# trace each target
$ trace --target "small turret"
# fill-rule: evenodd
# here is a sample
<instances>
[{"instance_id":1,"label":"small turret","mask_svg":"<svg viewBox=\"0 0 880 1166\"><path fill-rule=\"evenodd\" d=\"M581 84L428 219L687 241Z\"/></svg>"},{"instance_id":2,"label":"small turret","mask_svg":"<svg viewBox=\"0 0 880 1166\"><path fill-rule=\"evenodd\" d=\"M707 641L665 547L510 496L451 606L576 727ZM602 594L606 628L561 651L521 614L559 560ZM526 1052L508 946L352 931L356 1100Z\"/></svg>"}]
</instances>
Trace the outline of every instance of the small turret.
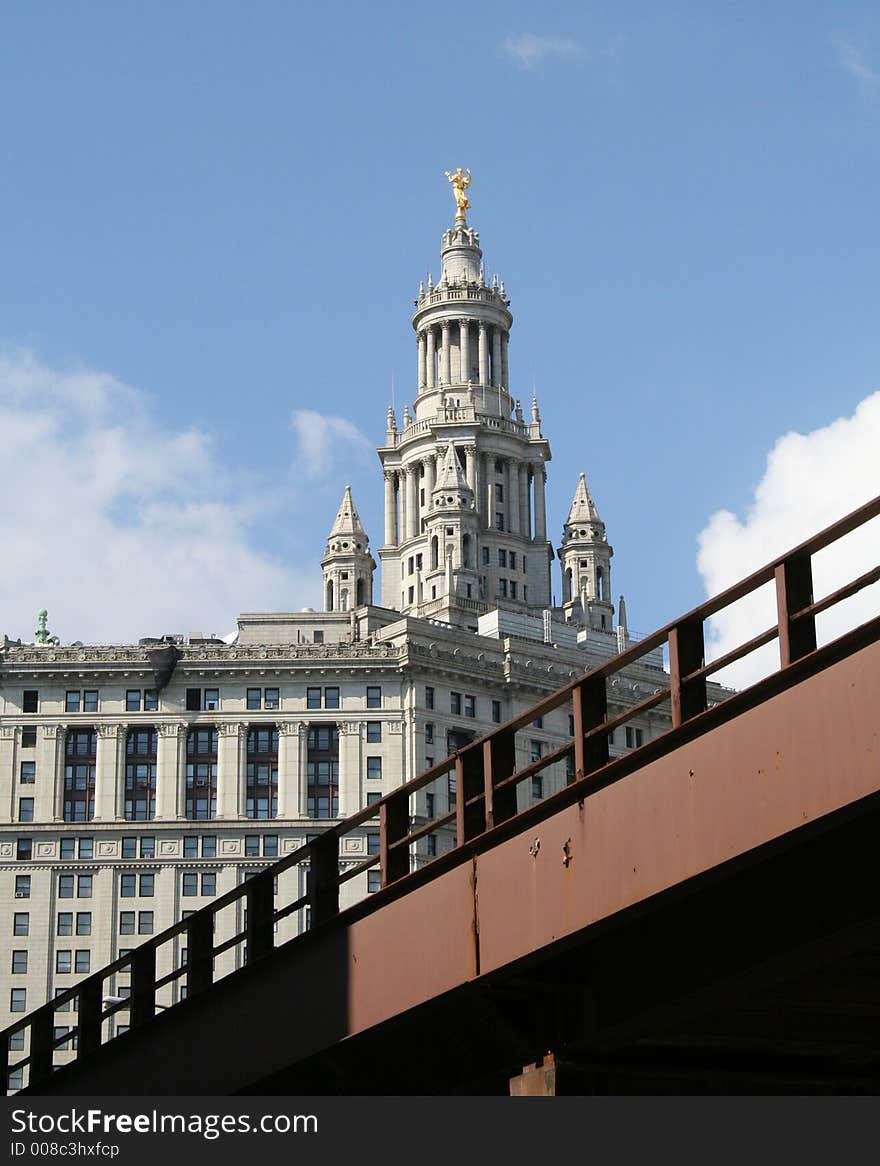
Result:
<instances>
[{"instance_id":1,"label":"small turret","mask_svg":"<svg viewBox=\"0 0 880 1166\"><path fill-rule=\"evenodd\" d=\"M350 486L346 486L341 504L328 538L325 556L321 563L324 580L324 609L329 612L349 610L353 608L372 604L373 572L376 566L369 549L369 542L352 497Z\"/></svg>"},{"instance_id":2,"label":"small turret","mask_svg":"<svg viewBox=\"0 0 880 1166\"><path fill-rule=\"evenodd\" d=\"M611 574L610 561L614 550L607 542L604 524L587 485L584 473L581 473L563 532L562 543L558 551L563 575L562 590L565 618L571 622L593 628L612 631L614 608L611 598Z\"/></svg>"}]
</instances>

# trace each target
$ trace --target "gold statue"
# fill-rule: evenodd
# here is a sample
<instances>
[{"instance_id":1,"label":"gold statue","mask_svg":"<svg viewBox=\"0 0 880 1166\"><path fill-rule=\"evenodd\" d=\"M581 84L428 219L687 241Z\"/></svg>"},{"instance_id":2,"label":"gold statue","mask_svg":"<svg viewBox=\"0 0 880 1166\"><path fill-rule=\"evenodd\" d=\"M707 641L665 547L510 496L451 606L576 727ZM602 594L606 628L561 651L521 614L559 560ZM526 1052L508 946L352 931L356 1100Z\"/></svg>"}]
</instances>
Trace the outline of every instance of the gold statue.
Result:
<instances>
[{"instance_id":1,"label":"gold statue","mask_svg":"<svg viewBox=\"0 0 880 1166\"><path fill-rule=\"evenodd\" d=\"M465 192L471 183L471 175L469 167L465 174L459 166L453 174L448 169L445 173L452 187L457 206L456 221L465 222L465 212L471 205Z\"/></svg>"}]
</instances>

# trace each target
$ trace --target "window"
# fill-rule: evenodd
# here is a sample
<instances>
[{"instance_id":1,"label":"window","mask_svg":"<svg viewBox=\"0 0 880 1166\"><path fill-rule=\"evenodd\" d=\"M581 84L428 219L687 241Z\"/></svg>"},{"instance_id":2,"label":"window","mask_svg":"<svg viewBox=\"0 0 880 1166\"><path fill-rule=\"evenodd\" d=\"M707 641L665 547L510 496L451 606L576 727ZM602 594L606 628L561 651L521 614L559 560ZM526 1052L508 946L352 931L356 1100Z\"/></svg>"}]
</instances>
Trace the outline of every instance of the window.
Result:
<instances>
[{"instance_id":1,"label":"window","mask_svg":"<svg viewBox=\"0 0 880 1166\"><path fill-rule=\"evenodd\" d=\"M246 693L246 706L248 710L257 710L262 708L262 690L259 688L247 688Z\"/></svg>"},{"instance_id":2,"label":"window","mask_svg":"<svg viewBox=\"0 0 880 1166\"><path fill-rule=\"evenodd\" d=\"M450 710L453 715L460 715L462 710L462 702L461 693L457 692L450 692Z\"/></svg>"},{"instance_id":3,"label":"window","mask_svg":"<svg viewBox=\"0 0 880 1166\"><path fill-rule=\"evenodd\" d=\"M94 852L94 840L91 838L80 838L78 841L78 856L79 860L92 860Z\"/></svg>"},{"instance_id":4,"label":"window","mask_svg":"<svg viewBox=\"0 0 880 1166\"><path fill-rule=\"evenodd\" d=\"M514 580L509 580L509 590L510 598L515 599L517 598L517 582Z\"/></svg>"},{"instance_id":5,"label":"window","mask_svg":"<svg viewBox=\"0 0 880 1166\"><path fill-rule=\"evenodd\" d=\"M517 563L517 553L512 550L508 552L509 564L510 569L515 570Z\"/></svg>"},{"instance_id":6,"label":"window","mask_svg":"<svg viewBox=\"0 0 880 1166\"><path fill-rule=\"evenodd\" d=\"M492 719L493 723L500 724L502 720L502 705L500 700L492 700L491 704L492 708Z\"/></svg>"},{"instance_id":7,"label":"window","mask_svg":"<svg viewBox=\"0 0 880 1166\"><path fill-rule=\"evenodd\" d=\"M534 728L541 729L544 727L543 716L538 716L533 720L532 724Z\"/></svg>"},{"instance_id":8,"label":"window","mask_svg":"<svg viewBox=\"0 0 880 1166\"><path fill-rule=\"evenodd\" d=\"M97 754L97 735L94 727L69 731L65 743L64 819L68 822L92 821L94 813L95 777Z\"/></svg>"},{"instance_id":9,"label":"window","mask_svg":"<svg viewBox=\"0 0 880 1166\"><path fill-rule=\"evenodd\" d=\"M264 857L278 857L278 836L274 835L267 835L263 837L263 853Z\"/></svg>"},{"instance_id":10,"label":"window","mask_svg":"<svg viewBox=\"0 0 880 1166\"><path fill-rule=\"evenodd\" d=\"M437 839L436 835L432 834L426 837L426 852L429 857L436 857L437 853Z\"/></svg>"},{"instance_id":11,"label":"window","mask_svg":"<svg viewBox=\"0 0 880 1166\"><path fill-rule=\"evenodd\" d=\"M152 934L154 926L154 913L151 911L138 911L138 934Z\"/></svg>"},{"instance_id":12,"label":"window","mask_svg":"<svg viewBox=\"0 0 880 1166\"><path fill-rule=\"evenodd\" d=\"M340 691L338 687L332 686L324 688L324 707L330 709L338 709L340 706Z\"/></svg>"},{"instance_id":13,"label":"window","mask_svg":"<svg viewBox=\"0 0 880 1166\"><path fill-rule=\"evenodd\" d=\"M195 872L185 872L182 877L182 895L186 897L196 896L198 893L198 874Z\"/></svg>"},{"instance_id":14,"label":"window","mask_svg":"<svg viewBox=\"0 0 880 1166\"><path fill-rule=\"evenodd\" d=\"M185 707L187 711L201 711L201 690L197 688L188 688L186 692Z\"/></svg>"},{"instance_id":15,"label":"window","mask_svg":"<svg viewBox=\"0 0 880 1166\"><path fill-rule=\"evenodd\" d=\"M245 856L258 856L260 853L260 837L256 834L245 835Z\"/></svg>"},{"instance_id":16,"label":"window","mask_svg":"<svg viewBox=\"0 0 880 1166\"><path fill-rule=\"evenodd\" d=\"M32 857L32 839L28 838L18 838L16 846L16 859L19 861L30 861Z\"/></svg>"},{"instance_id":17,"label":"window","mask_svg":"<svg viewBox=\"0 0 880 1166\"><path fill-rule=\"evenodd\" d=\"M204 709L207 711L215 711L219 710L219 689L204 689Z\"/></svg>"},{"instance_id":18,"label":"window","mask_svg":"<svg viewBox=\"0 0 880 1166\"><path fill-rule=\"evenodd\" d=\"M26 1012L26 1006L27 992L25 988L12 988L10 995L10 1012Z\"/></svg>"},{"instance_id":19,"label":"window","mask_svg":"<svg viewBox=\"0 0 880 1166\"><path fill-rule=\"evenodd\" d=\"M457 775L453 772L448 775L447 782L447 787L448 805L449 809L455 808L457 799Z\"/></svg>"},{"instance_id":20,"label":"window","mask_svg":"<svg viewBox=\"0 0 880 1166\"><path fill-rule=\"evenodd\" d=\"M278 731L273 725L262 728L250 728L247 735L246 781L246 816L252 819L269 819L278 816Z\"/></svg>"},{"instance_id":21,"label":"window","mask_svg":"<svg viewBox=\"0 0 880 1166\"><path fill-rule=\"evenodd\" d=\"M74 971L79 974L88 973L90 970L90 952L86 949L77 949L75 953L74 966Z\"/></svg>"},{"instance_id":22,"label":"window","mask_svg":"<svg viewBox=\"0 0 880 1166\"><path fill-rule=\"evenodd\" d=\"M60 839L60 858L63 860L73 860L75 857L75 839L71 837Z\"/></svg>"},{"instance_id":23,"label":"window","mask_svg":"<svg viewBox=\"0 0 880 1166\"><path fill-rule=\"evenodd\" d=\"M433 686L426 686L425 691L425 705L426 709L434 710L435 705L434 701L435 697L435 691Z\"/></svg>"},{"instance_id":24,"label":"window","mask_svg":"<svg viewBox=\"0 0 880 1166\"><path fill-rule=\"evenodd\" d=\"M191 820L210 820L216 817L218 734L216 728L189 728L187 736L186 792L185 809L186 817Z\"/></svg>"},{"instance_id":25,"label":"window","mask_svg":"<svg viewBox=\"0 0 880 1166\"><path fill-rule=\"evenodd\" d=\"M186 835L183 839L183 858L194 858L198 857L198 846L199 840L197 835Z\"/></svg>"},{"instance_id":26,"label":"window","mask_svg":"<svg viewBox=\"0 0 880 1166\"><path fill-rule=\"evenodd\" d=\"M217 840L215 835L204 835L201 841L201 850L202 858L212 858L216 857L216 846Z\"/></svg>"},{"instance_id":27,"label":"window","mask_svg":"<svg viewBox=\"0 0 880 1166\"><path fill-rule=\"evenodd\" d=\"M118 930L119 934L135 934L135 911L123 911L119 913L119 925Z\"/></svg>"},{"instance_id":28,"label":"window","mask_svg":"<svg viewBox=\"0 0 880 1166\"><path fill-rule=\"evenodd\" d=\"M368 743L377 743L382 741L382 723L377 721L367 722L366 731L366 739Z\"/></svg>"},{"instance_id":29,"label":"window","mask_svg":"<svg viewBox=\"0 0 880 1166\"><path fill-rule=\"evenodd\" d=\"M543 755L543 742L539 740L533 739L530 742L530 760L533 762L540 760Z\"/></svg>"},{"instance_id":30,"label":"window","mask_svg":"<svg viewBox=\"0 0 880 1166\"><path fill-rule=\"evenodd\" d=\"M426 744L433 744L434 740L434 722L425 722L425 738Z\"/></svg>"},{"instance_id":31,"label":"window","mask_svg":"<svg viewBox=\"0 0 880 1166\"><path fill-rule=\"evenodd\" d=\"M499 547L497 555L498 566L506 568L507 566L507 553L505 549Z\"/></svg>"},{"instance_id":32,"label":"window","mask_svg":"<svg viewBox=\"0 0 880 1166\"><path fill-rule=\"evenodd\" d=\"M83 936L91 935L92 921L92 916L91 912L76 912L76 934Z\"/></svg>"},{"instance_id":33,"label":"window","mask_svg":"<svg viewBox=\"0 0 880 1166\"><path fill-rule=\"evenodd\" d=\"M426 793L426 817L430 820L435 817L435 793Z\"/></svg>"},{"instance_id":34,"label":"window","mask_svg":"<svg viewBox=\"0 0 880 1166\"><path fill-rule=\"evenodd\" d=\"M535 799L541 799L543 796L543 775L538 774L532 777L531 781L532 797Z\"/></svg>"},{"instance_id":35,"label":"window","mask_svg":"<svg viewBox=\"0 0 880 1166\"><path fill-rule=\"evenodd\" d=\"M321 689L318 687L307 687L307 709L317 709L321 708Z\"/></svg>"},{"instance_id":36,"label":"window","mask_svg":"<svg viewBox=\"0 0 880 1166\"><path fill-rule=\"evenodd\" d=\"M309 729L307 740L307 813L310 818L325 818L338 816L339 751L339 732L336 726L312 725Z\"/></svg>"},{"instance_id":37,"label":"window","mask_svg":"<svg viewBox=\"0 0 880 1166\"><path fill-rule=\"evenodd\" d=\"M201 894L204 896L212 896L216 895L216 872L203 872L201 879Z\"/></svg>"},{"instance_id":38,"label":"window","mask_svg":"<svg viewBox=\"0 0 880 1166\"><path fill-rule=\"evenodd\" d=\"M56 951L55 971L59 974L68 974L72 971L73 963L73 952L69 949L60 949Z\"/></svg>"},{"instance_id":39,"label":"window","mask_svg":"<svg viewBox=\"0 0 880 1166\"><path fill-rule=\"evenodd\" d=\"M136 874L123 874L120 879L120 897L134 897L136 894Z\"/></svg>"},{"instance_id":40,"label":"window","mask_svg":"<svg viewBox=\"0 0 880 1166\"><path fill-rule=\"evenodd\" d=\"M25 1047L25 1030L22 1029L10 1035L7 1042L7 1047L10 1052L15 1051L23 1051ZM22 1087L20 1085L15 1087Z\"/></svg>"},{"instance_id":41,"label":"window","mask_svg":"<svg viewBox=\"0 0 880 1166\"><path fill-rule=\"evenodd\" d=\"M377 756L372 756L366 758L366 775L368 780L377 779L381 779L382 775L382 758Z\"/></svg>"},{"instance_id":42,"label":"window","mask_svg":"<svg viewBox=\"0 0 880 1166\"><path fill-rule=\"evenodd\" d=\"M73 875L60 875L58 881L58 898L70 898L74 897L74 886L75 884Z\"/></svg>"},{"instance_id":43,"label":"window","mask_svg":"<svg viewBox=\"0 0 880 1166\"><path fill-rule=\"evenodd\" d=\"M434 756L430 755L426 755L425 760L425 769L431 769L434 765L435 760Z\"/></svg>"},{"instance_id":44,"label":"window","mask_svg":"<svg viewBox=\"0 0 880 1166\"><path fill-rule=\"evenodd\" d=\"M21 732L21 742L22 748L32 748L36 747L36 739L37 733L36 726L25 726Z\"/></svg>"},{"instance_id":45,"label":"window","mask_svg":"<svg viewBox=\"0 0 880 1166\"><path fill-rule=\"evenodd\" d=\"M28 969L28 951L25 949L15 949L12 951L11 970L12 974L26 974Z\"/></svg>"},{"instance_id":46,"label":"window","mask_svg":"<svg viewBox=\"0 0 880 1166\"><path fill-rule=\"evenodd\" d=\"M380 833L376 831L367 832L366 838L368 855L375 855L380 853Z\"/></svg>"},{"instance_id":47,"label":"window","mask_svg":"<svg viewBox=\"0 0 880 1166\"><path fill-rule=\"evenodd\" d=\"M378 792L368 792L366 796L366 804L369 806L378 803L381 799L382 795Z\"/></svg>"},{"instance_id":48,"label":"window","mask_svg":"<svg viewBox=\"0 0 880 1166\"><path fill-rule=\"evenodd\" d=\"M505 527L504 520L504 515L500 512L496 512L495 517L495 525L496 529L500 531L504 531Z\"/></svg>"},{"instance_id":49,"label":"window","mask_svg":"<svg viewBox=\"0 0 880 1166\"><path fill-rule=\"evenodd\" d=\"M92 897L92 874L82 874L77 876L77 897Z\"/></svg>"},{"instance_id":50,"label":"window","mask_svg":"<svg viewBox=\"0 0 880 1166\"><path fill-rule=\"evenodd\" d=\"M36 766L35 761L22 761L20 765L20 774L19 779L21 784L34 784L35 780Z\"/></svg>"},{"instance_id":51,"label":"window","mask_svg":"<svg viewBox=\"0 0 880 1166\"><path fill-rule=\"evenodd\" d=\"M315 630L313 633L313 643L318 644L324 644L324 632L321 630Z\"/></svg>"},{"instance_id":52,"label":"window","mask_svg":"<svg viewBox=\"0 0 880 1166\"><path fill-rule=\"evenodd\" d=\"M73 934L73 912L59 912L57 916L56 934L59 936L69 936Z\"/></svg>"},{"instance_id":53,"label":"window","mask_svg":"<svg viewBox=\"0 0 880 1166\"><path fill-rule=\"evenodd\" d=\"M126 690L126 711L140 711L141 705L141 690Z\"/></svg>"},{"instance_id":54,"label":"window","mask_svg":"<svg viewBox=\"0 0 880 1166\"><path fill-rule=\"evenodd\" d=\"M78 1011L78 995L68 999L61 1004L56 1005L55 1010L57 1012ZM55 988L54 995L57 998L70 990L66 987Z\"/></svg>"},{"instance_id":55,"label":"window","mask_svg":"<svg viewBox=\"0 0 880 1166\"><path fill-rule=\"evenodd\" d=\"M508 582L506 578L499 578L497 586L497 596L500 598L506 598L508 595Z\"/></svg>"},{"instance_id":56,"label":"window","mask_svg":"<svg viewBox=\"0 0 880 1166\"><path fill-rule=\"evenodd\" d=\"M38 710L38 690L23 690L22 711L25 713L36 713Z\"/></svg>"},{"instance_id":57,"label":"window","mask_svg":"<svg viewBox=\"0 0 880 1166\"><path fill-rule=\"evenodd\" d=\"M15 879L15 898L26 898L30 897L31 887L31 875L17 875Z\"/></svg>"},{"instance_id":58,"label":"window","mask_svg":"<svg viewBox=\"0 0 880 1166\"><path fill-rule=\"evenodd\" d=\"M474 718L476 714L475 709L475 696L466 694L464 698L464 715L471 718Z\"/></svg>"},{"instance_id":59,"label":"window","mask_svg":"<svg viewBox=\"0 0 880 1166\"><path fill-rule=\"evenodd\" d=\"M94 712L98 711L98 690L86 690L82 692L76 691L67 691L65 699L65 711L74 713L82 711L87 712Z\"/></svg>"},{"instance_id":60,"label":"window","mask_svg":"<svg viewBox=\"0 0 880 1166\"><path fill-rule=\"evenodd\" d=\"M146 689L143 693L143 705L144 711L156 711L158 708L158 691L151 689Z\"/></svg>"},{"instance_id":61,"label":"window","mask_svg":"<svg viewBox=\"0 0 880 1166\"><path fill-rule=\"evenodd\" d=\"M123 859L132 859L137 857L137 839L134 837L126 837L122 839L122 855Z\"/></svg>"},{"instance_id":62,"label":"window","mask_svg":"<svg viewBox=\"0 0 880 1166\"><path fill-rule=\"evenodd\" d=\"M29 912L15 912L13 916L13 935L20 936L25 936L29 935Z\"/></svg>"},{"instance_id":63,"label":"window","mask_svg":"<svg viewBox=\"0 0 880 1166\"><path fill-rule=\"evenodd\" d=\"M366 691L366 704L367 708L381 708L382 702L382 691L380 686L367 686Z\"/></svg>"},{"instance_id":64,"label":"window","mask_svg":"<svg viewBox=\"0 0 880 1166\"><path fill-rule=\"evenodd\" d=\"M22 822L30 822L34 820L34 797L19 798L18 820Z\"/></svg>"},{"instance_id":65,"label":"window","mask_svg":"<svg viewBox=\"0 0 880 1166\"><path fill-rule=\"evenodd\" d=\"M154 873L150 872L140 874L139 879L139 894L143 897L150 897L154 896Z\"/></svg>"},{"instance_id":66,"label":"window","mask_svg":"<svg viewBox=\"0 0 880 1166\"><path fill-rule=\"evenodd\" d=\"M374 893L381 890L381 871L373 869L367 871L368 881L367 893Z\"/></svg>"}]
</instances>

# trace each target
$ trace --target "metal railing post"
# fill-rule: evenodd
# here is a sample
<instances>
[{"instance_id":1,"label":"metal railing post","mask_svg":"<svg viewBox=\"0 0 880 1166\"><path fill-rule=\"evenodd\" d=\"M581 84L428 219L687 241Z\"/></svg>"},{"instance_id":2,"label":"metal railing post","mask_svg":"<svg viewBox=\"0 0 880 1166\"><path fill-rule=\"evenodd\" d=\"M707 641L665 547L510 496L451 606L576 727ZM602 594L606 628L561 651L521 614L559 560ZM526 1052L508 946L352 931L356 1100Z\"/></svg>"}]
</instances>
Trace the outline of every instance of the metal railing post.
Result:
<instances>
[{"instance_id":1,"label":"metal railing post","mask_svg":"<svg viewBox=\"0 0 880 1166\"><path fill-rule=\"evenodd\" d=\"M514 785L506 786L500 790L496 788L499 783L514 773L516 761L515 756L515 732L496 730L483 744L483 763L486 812L486 830L514 816L517 811L516 789Z\"/></svg>"},{"instance_id":2,"label":"metal railing post","mask_svg":"<svg viewBox=\"0 0 880 1166\"><path fill-rule=\"evenodd\" d=\"M811 614L798 618L796 613L813 603L813 589L811 556L807 554L787 557L775 570L780 663L783 668L813 651L817 648L815 617Z\"/></svg>"},{"instance_id":3,"label":"metal railing post","mask_svg":"<svg viewBox=\"0 0 880 1166\"><path fill-rule=\"evenodd\" d=\"M409 792L405 791L394 795L380 805L380 858L381 882L384 887L408 874L410 868L408 848L404 846L393 847L394 843L406 838L409 828Z\"/></svg>"},{"instance_id":4,"label":"metal railing post","mask_svg":"<svg viewBox=\"0 0 880 1166\"><path fill-rule=\"evenodd\" d=\"M30 1041L28 1087L33 1088L42 1084L52 1076L54 1053L52 1046L54 1035L54 1022L55 1012L54 1003L49 1002L36 1010L32 1015L30 1027Z\"/></svg>"},{"instance_id":5,"label":"metal railing post","mask_svg":"<svg viewBox=\"0 0 880 1166\"><path fill-rule=\"evenodd\" d=\"M251 964L274 949L274 873L269 867L247 880L246 887L247 923L246 927L247 963Z\"/></svg>"},{"instance_id":6,"label":"metal railing post","mask_svg":"<svg viewBox=\"0 0 880 1166\"><path fill-rule=\"evenodd\" d=\"M77 1060L100 1048L102 1042L103 976L99 973L81 982L78 986L77 1004L78 1008L78 1019Z\"/></svg>"},{"instance_id":7,"label":"metal railing post","mask_svg":"<svg viewBox=\"0 0 880 1166\"><path fill-rule=\"evenodd\" d=\"M311 855L307 881L310 912L310 925L314 927L331 919L339 913L339 835L330 829L311 842Z\"/></svg>"},{"instance_id":8,"label":"metal railing post","mask_svg":"<svg viewBox=\"0 0 880 1166\"><path fill-rule=\"evenodd\" d=\"M134 950L131 957L132 971L132 978L130 1002L130 1027L134 1028L149 1022L155 1017L155 1005L156 953L154 944L150 943Z\"/></svg>"},{"instance_id":9,"label":"metal railing post","mask_svg":"<svg viewBox=\"0 0 880 1166\"><path fill-rule=\"evenodd\" d=\"M214 914L212 910L203 909L193 914L187 921L186 939L187 943L187 960L186 977L187 999L211 987L213 980L213 938Z\"/></svg>"},{"instance_id":10,"label":"metal railing post","mask_svg":"<svg viewBox=\"0 0 880 1166\"><path fill-rule=\"evenodd\" d=\"M701 615L680 622L670 629L668 641L670 668L670 696L673 728L677 727L707 709L707 688L705 676L686 679L689 674L703 666L705 657L703 622Z\"/></svg>"}]
</instances>

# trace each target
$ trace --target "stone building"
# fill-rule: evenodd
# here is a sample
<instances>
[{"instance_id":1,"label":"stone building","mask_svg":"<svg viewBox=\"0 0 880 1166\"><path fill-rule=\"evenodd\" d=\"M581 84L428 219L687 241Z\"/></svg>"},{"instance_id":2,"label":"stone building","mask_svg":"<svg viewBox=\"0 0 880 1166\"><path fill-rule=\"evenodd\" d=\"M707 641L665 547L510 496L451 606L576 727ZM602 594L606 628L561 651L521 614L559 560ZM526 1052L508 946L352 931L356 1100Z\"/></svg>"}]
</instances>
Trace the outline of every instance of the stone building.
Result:
<instances>
[{"instance_id":1,"label":"stone building","mask_svg":"<svg viewBox=\"0 0 880 1166\"><path fill-rule=\"evenodd\" d=\"M558 553L562 572L562 607L551 609L552 545L548 538L544 488L550 449L534 399L527 420L513 394L508 347L512 318L503 282L485 280L478 234L460 216L442 238L440 277L420 288L412 321L417 340L416 398L399 425L391 409L379 455L385 480L381 607L372 602L375 562L349 487L345 489L322 559L324 611L241 614L234 642L174 634L123 645L60 645L41 626L34 643L2 641L0 656L0 929L5 955L0 971L0 1028L49 998L297 847L324 827L363 807L628 644L625 616L611 604L611 547L583 475L577 484ZM655 652L630 669L609 696L612 713L635 703L664 683L662 654ZM571 731L566 716L556 712L518 736L522 764L560 745ZM667 722L657 710L612 735L612 756L643 742ZM415 811L429 821L454 805L455 788L446 782L419 795ZM378 847L377 827L345 840L342 863L355 864ZM542 798L568 779L564 763L520 791L521 799ZM344 884L348 902L379 887L377 869ZM442 830L423 839L417 861L427 861L452 843ZM309 925L301 912L281 923L281 939ZM218 920L218 942L242 925L233 917ZM180 980L159 996L166 1006L179 999ZM218 973L235 967L238 951L218 958ZM124 996L130 985L120 976L112 989Z\"/></svg>"}]
</instances>

